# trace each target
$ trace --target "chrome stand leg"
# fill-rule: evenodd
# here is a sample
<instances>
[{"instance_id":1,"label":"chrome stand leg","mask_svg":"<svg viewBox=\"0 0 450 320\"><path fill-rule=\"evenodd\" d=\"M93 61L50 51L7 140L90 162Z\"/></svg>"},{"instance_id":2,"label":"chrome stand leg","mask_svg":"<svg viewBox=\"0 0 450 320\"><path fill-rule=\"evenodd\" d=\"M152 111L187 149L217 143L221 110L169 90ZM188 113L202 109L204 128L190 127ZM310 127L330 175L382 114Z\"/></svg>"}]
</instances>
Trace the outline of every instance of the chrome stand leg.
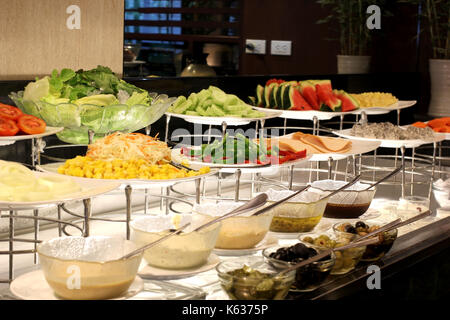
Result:
<instances>
[{"instance_id":1,"label":"chrome stand leg","mask_svg":"<svg viewBox=\"0 0 450 320\"><path fill-rule=\"evenodd\" d=\"M234 199L237 203L239 200L239 195L240 189L239 191L240 186L240 182L241 174L242 174L241 169L237 169L236 173L236 177L235 194L235 199Z\"/></svg>"},{"instance_id":2,"label":"chrome stand leg","mask_svg":"<svg viewBox=\"0 0 450 320\"><path fill-rule=\"evenodd\" d=\"M34 252L33 254L34 264L36 264L38 263L37 250L36 252L37 247L37 243L39 230L39 220L36 218L38 218L39 210L35 209L34 211L33 209L33 216L35 217L34 222L34 241L35 239L34 246Z\"/></svg>"},{"instance_id":3,"label":"chrome stand leg","mask_svg":"<svg viewBox=\"0 0 450 320\"><path fill-rule=\"evenodd\" d=\"M332 178L332 173L333 159L334 158L330 157L328 159L328 179L331 180Z\"/></svg>"},{"instance_id":4,"label":"chrome stand leg","mask_svg":"<svg viewBox=\"0 0 450 320\"><path fill-rule=\"evenodd\" d=\"M227 126L227 124L224 120L222 123L222 139L226 138L225 137Z\"/></svg>"},{"instance_id":5,"label":"chrome stand leg","mask_svg":"<svg viewBox=\"0 0 450 320\"><path fill-rule=\"evenodd\" d=\"M374 151L373 164L373 177L372 181L375 182L376 180L376 169L375 171L376 166L377 152L376 148Z\"/></svg>"},{"instance_id":6,"label":"chrome stand leg","mask_svg":"<svg viewBox=\"0 0 450 320\"><path fill-rule=\"evenodd\" d=\"M148 212L148 191L147 187L144 191L144 214L147 214Z\"/></svg>"},{"instance_id":7,"label":"chrome stand leg","mask_svg":"<svg viewBox=\"0 0 450 320\"><path fill-rule=\"evenodd\" d=\"M428 198L431 199L432 191L432 187L434 178L436 162L436 150L437 146L436 142L433 142L433 154L432 167L432 171L430 179L430 185Z\"/></svg>"},{"instance_id":8,"label":"chrome stand leg","mask_svg":"<svg viewBox=\"0 0 450 320\"><path fill-rule=\"evenodd\" d=\"M411 170L411 179L410 194L413 195L414 193L414 181L415 163L415 148L412 148L412 153Z\"/></svg>"},{"instance_id":9,"label":"chrome stand leg","mask_svg":"<svg viewBox=\"0 0 450 320\"><path fill-rule=\"evenodd\" d=\"M61 221L61 205L58 205L57 208L57 213L58 221ZM62 226L61 222L58 222L58 236L61 237L62 235Z\"/></svg>"},{"instance_id":10,"label":"chrome stand leg","mask_svg":"<svg viewBox=\"0 0 450 320\"><path fill-rule=\"evenodd\" d=\"M145 134L148 136L150 136L151 130L151 125L149 125L145 127Z\"/></svg>"},{"instance_id":11,"label":"chrome stand leg","mask_svg":"<svg viewBox=\"0 0 450 320\"><path fill-rule=\"evenodd\" d=\"M166 116L166 122L165 135L164 142L166 142L167 144L168 138L169 129L169 125L171 118L171 116L167 115Z\"/></svg>"},{"instance_id":12,"label":"chrome stand leg","mask_svg":"<svg viewBox=\"0 0 450 320\"><path fill-rule=\"evenodd\" d=\"M401 180L402 186L401 191L402 193L402 197L405 197L405 181L406 177L405 164L405 150L406 152L405 146L403 146L400 148L401 152L401 163L403 167L402 168L402 177L401 175L402 182Z\"/></svg>"},{"instance_id":13,"label":"chrome stand leg","mask_svg":"<svg viewBox=\"0 0 450 320\"><path fill-rule=\"evenodd\" d=\"M14 244L14 240L13 242L14 236L14 211L10 211L9 226L9 281L12 281L14 277L14 272L13 262L14 254L13 256Z\"/></svg>"},{"instance_id":14,"label":"chrome stand leg","mask_svg":"<svg viewBox=\"0 0 450 320\"><path fill-rule=\"evenodd\" d=\"M217 185L217 197L221 197L222 185L222 181L223 175L221 171L220 170L218 174Z\"/></svg>"},{"instance_id":15,"label":"chrome stand leg","mask_svg":"<svg viewBox=\"0 0 450 320\"><path fill-rule=\"evenodd\" d=\"M165 213L167 216L170 212L169 207L170 209L170 200L169 198L165 198ZM169 187L166 187L164 188L165 192L164 192L166 197L168 197L170 195L170 191Z\"/></svg>"},{"instance_id":16,"label":"chrome stand leg","mask_svg":"<svg viewBox=\"0 0 450 320\"><path fill-rule=\"evenodd\" d=\"M132 187L129 185L128 184L125 188L126 204L126 239L129 240L130 238L130 220L131 222L132 201L131 197L132 193Z\"/></svg>"},{"instance_id":17,"label":"chrome stand leg","mask_svg":"<svg viewBox=\"0 0 450 320\"><path fill-rule=\"evenodd\" d=\"M91 199L89 198L83 200L84 210L84 237L88 237L90 234L90 227L89 222L91 214Z\"/></svg>"},{"instance_id":18,"label":"chrome stand leg","mask_svg":"<svg viewBox=\"0 0 450 320\"><path fill-rule=\"evenodd\" d=\"M200 178L195 180L196 194L196 204L200 204L201 198L201 180Z\"/></svg>"},{"instance_id":19,"label":"chrome stand leg","mask_svg":"<svg viewBox=\"0 0 450 320\"><path fill-rule=\"evenodd\" d=\"M293 188L294 170L294 165L290 165L292 166L289 166L289 177L288 184L289 190L292 190Z\"/></svg>"},{"instance_id":20,"label":"chrome stand leg","mask_svg":"<svg viewBox=\"0 0 450 320\"><path fill-rule=\"evenodd\" d=\"M283 133L283 135L286 135L287 125L287 118L284 118Z\"/></svg>"}]
</instances>

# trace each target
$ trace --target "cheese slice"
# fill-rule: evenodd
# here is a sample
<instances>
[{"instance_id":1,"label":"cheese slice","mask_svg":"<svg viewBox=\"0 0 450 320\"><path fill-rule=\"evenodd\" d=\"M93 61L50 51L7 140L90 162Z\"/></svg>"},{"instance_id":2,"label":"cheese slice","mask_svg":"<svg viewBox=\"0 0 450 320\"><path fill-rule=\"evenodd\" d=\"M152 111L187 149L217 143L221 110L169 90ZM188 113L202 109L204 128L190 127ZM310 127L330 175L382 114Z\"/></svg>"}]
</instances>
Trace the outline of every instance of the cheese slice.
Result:
<instances>
[{"instance_id":1,"label":"cheese slice","mask_svg":"<svg viewBox=\"0 0 450 320\"><path fill-rule=\"evenodd\" d=\"M299 132L293 134L292 138L300 141L305 144L312 146L316 149L321 153L344 153L350 150L352 145L351 141L345 139L328 137L321 137L313 135L308 134L304 134Z\"/></svg>"}]
</instances>

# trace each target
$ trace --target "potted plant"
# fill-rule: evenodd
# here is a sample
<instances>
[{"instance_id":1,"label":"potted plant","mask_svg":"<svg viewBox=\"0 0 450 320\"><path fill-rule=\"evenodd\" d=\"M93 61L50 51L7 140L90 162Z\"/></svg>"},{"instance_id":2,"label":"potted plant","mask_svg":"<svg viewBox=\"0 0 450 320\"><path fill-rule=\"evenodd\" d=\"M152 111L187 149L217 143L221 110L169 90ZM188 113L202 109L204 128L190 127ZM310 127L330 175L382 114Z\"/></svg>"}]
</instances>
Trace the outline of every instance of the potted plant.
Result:
<instances>
[{"instance_id":1,"label":"potted plant","mask_svg":"<svg viewBox=\"0 0 450 320\"><path fill-rule=\"evenodd\" d=\"M432 48L432 54L429 60L429 64L431 83L431 99L428 114L435 117L442 116L450 116L450 1L446 0L422 0L422 15L426 20Z\"/></svg>"},{"instance_id":2,"label":"potted plant","mask_svg":"<svg viewBox=\"0 0 450 320\"><path fill-rule=\"evenodd\" d=\"M339 29L340 54L337 55L338 67L338 73L368 73L370 69L370 63L371 57L369 53L372 35L374 31L369 29L366 24L368 17L367 8L372 5L376 5L383 9L385 5L385 0L316 0L320 5L330 7L332 11L330 15L318 21L319 24L335 21L338 23ZM385 15L389 15L388 10L379 10Z\"/></svg>"}]
</instances>

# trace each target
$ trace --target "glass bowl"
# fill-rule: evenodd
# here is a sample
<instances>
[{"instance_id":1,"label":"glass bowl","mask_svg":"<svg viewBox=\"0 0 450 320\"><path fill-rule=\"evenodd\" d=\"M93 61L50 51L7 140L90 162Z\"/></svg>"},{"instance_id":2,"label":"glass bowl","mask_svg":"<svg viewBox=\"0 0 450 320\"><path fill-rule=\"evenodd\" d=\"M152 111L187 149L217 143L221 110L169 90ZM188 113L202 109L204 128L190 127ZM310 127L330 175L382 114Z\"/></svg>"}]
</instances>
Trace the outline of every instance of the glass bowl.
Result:
<instances>
[{"instance_id":1,"label":"glass bowl","mask_svg":"<svg viewBox=\"0 0 450 320\"><path fill-rule=\"evenodd\" d=\"M375 186L368 190L363 190L371 185L359 182L358 182L345 190L338 193L330 198L329 199L323 217L339 219L353 219L357 218L366 212L370 206L376 192ZM327 194L338 189L348 183L347 181L325 180L314 181L311 185L312 188L323 191Z\"/></svg>"},{"instance_id":2,"label":"glass bowl","mask_svg":"<svg viewBox=\"0 0 450 320\"><path fill-rule=\"evenodd\" d=\"M273 215L273 213L269 211L257 216L250 216L260 208L254 210L232 217L222 220L222 224L215 247L222 249L248 249L253 247L263 240L269 230ZM212 203L206 203L194 206L193 212L208 219L212 219L227 213L244 204L244 202L232 202L222 201L224 202Z\"/></svg>"},{"instance_id":3,"label":"glass bowl","mask_svg":"<svg viewBox=\"0 0 450 320\"><path fill-rule=\"evenodd\" d=\"M398 233L398 229L394 229L384 232L377 236L381 239L379 243L372 244L367 246L365 251L360 261L367 262L371 262L376 261L382 258L392 247L397 237ZM352 225L356 230L360 236L367 234L367 232L363 231L356 227L356 223L352 224L348 222L344 223L337 223L333 226L333 230L336 235L340 237L345 237L352 238L355 234L353 233L342 231L345 225ZM374 231L380 224L373 222L363 222L359 221L359 223L363 223L369 228L369 232Z\"/></svg>"},{"instance_id":4,"label":"glass bowl","mask_svg":"<svg viewBox=\"0 0 450 320\"><path fill-rule=\"evenodd\" d=\"M115 298L126 292L135 279L142 257L142 253L123 260L117 260L137 248L133 242L117 237L96 236L86 237L71 236L55 238L41 243L37 246L37 250L41 267L48 283L58 296L66 299L77 300L95 300ZM79 275L79 290L77 286L77 280L73 275Z\"/></svg>"},{"instance_id":5,"label":"glass bowl","mask_svg":"<svg viewBox=\"0 0 450 320\"><path fill-rule=\"evenodd\" d=\"M296 270L295 280L292 285L291 290L298 292L309 292L314 290L321 286L330 273L335 263L336 258L334 253L331 253L329 259L313 262ZM290 262L270 257L271 254L282 248L289 248L286 246L275 246L264 250L263 251L263 256L270 265L279 270L287 268L297 263L294 262ZM304 244L306 247L314 249L316 252L320 253L326 250L325 248L313 245L309 243L300 241L300 243Z\"/></svg>"},{"instance_id":6,"label":"glass bowl","mask_svg":"<svg viewBox=\"0 0 450 320\"><path fill-rule=\"evenodd\" d=\"M205 264L213 249L219 234L221 223L216 223L198 231L192 231L197 227L211 220L197 215L185 214L175 216L180 219L179 225L182 226L188 222L192 222L190 226L183 230L183 232L168 239L144 251L144 259L149 265L160 268L167 269L184 269L197 267ZM171 225L172 215L149 215L133 219L130 225L132 230L131 239L139 247L155 241L170 233L170 229L176 229L176 225Z\"/></svg>"},{"instance_id":7,"label":"glass bowl","mask_svg":"<svg viewBox=\"0 0 450 320\"><path fill-rule=\"evenodd\" d=\"M435 181L433 181L432 188L433 194L439 207L444 208L450 208L450 174L446 174L443 179L441 178Z\"/></svg>"},{"instance_id":8,"label":"glass bowl","mask_svg":"<svg viewBox=\"0 0 450 320\"><path fill-rule=\"evenodd\" d=\"M311 232L320 221L324 213L328 200L328 199L319 200L325 195L321 193L306 191L271 210L273 217L270 227L270 231L275 232L284 232L288 233ZM284 190L279 190L269 189L266 193L268 196L268 203L271 204L294 193L296 191Z\"/></svg>"},{"instance_id":9,"label":"glass bowl","mask_svg":"<svg viewBox=\"0 0 450 320\"><path fill-rule=\"evenodd\" d=\"M334 275L338 275L345 274L349 272L354 269L361 259L366 249L366 246L361 246L363 247L351 248L340 251L335 251L336 260L330 274ZM299 236L299 240L303 242L307 242L325 249L332 248L336 248L341 246L346 245L355 240L361 237L355 234L351 234L351 236L345 235L332 235L320 234L311 234Z\"/></svg>"},{"instance_id":10,"label":"glass bowl","mask_svg":"<svg viewBox=\"0 0 450 320\"><path fill-rule=\"evenodd\" d=\"M111 133L116 131L120 131L126 133L137 131L150 125L160 119L176 98L170 98L166 95L158 95L155 93L149 93L152 98L150 106L140 104L129 106L125 104L121 104L106 106L101 106L88 104L78 105L70 103L51 104L43 101L33 102L34 101L23 100L23 91L10 93L10 97L14 102L24 113L33 115L42 119L50 126L59 127L64 127L63 131L57 133L57 137L62 141L73 144L89 144L89 130L95 132L94 141Z\"/></svg>"},{"instance_id":11,"label":"glass bowl","mask_svg":"<svg viewBox=\"0 0 450 320\"><path fill-rule=\"evenodd\" d=\"M219 263L216 267L219 279L222 288L232 300L281 300L285 298L295 278L295 271L289 272L281 276L276 276L279 271L271 265L265 262L263 257L251 256L228 260Z\"/></svg>"}]
</instances>

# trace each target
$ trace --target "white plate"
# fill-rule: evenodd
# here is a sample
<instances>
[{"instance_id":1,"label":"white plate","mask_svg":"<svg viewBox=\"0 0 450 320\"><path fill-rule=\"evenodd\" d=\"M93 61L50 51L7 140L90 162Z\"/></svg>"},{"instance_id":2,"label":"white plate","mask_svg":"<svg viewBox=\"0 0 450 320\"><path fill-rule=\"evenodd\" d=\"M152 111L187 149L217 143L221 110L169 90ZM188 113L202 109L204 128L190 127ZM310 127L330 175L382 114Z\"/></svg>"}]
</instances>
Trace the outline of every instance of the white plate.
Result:
<instances>
[{"instance_id":1,"label":"white plate","mask_svg":"<svg viewBox=\"0 0 450 320\"><path fill-rule=\"evenodd\" d=\"M165 112L166 116L176 117L181 118L188 122L192 123L208 125L220 125L224 122L229 126L236 126L245 125L255 121L265 120L281 116L282 112L281 111L264 109L254 107L253 109L257 109L266 113L266 116L262 117L254 118L230 117L232 116L224 117L217 117L195 116Z\"/></svg>"},{"instance_id":2,"label":"white plate","mask_svg":"<svg viewBox=\"0 0 450 320\"><path fill-rule=\"evenodd\" d=\"M17 297L24 300L64 300L61 298L56 296L53 290L46 281L44 274L42 270L37 270L21 275L11 282L10 289L11 293ZM132 297L144 289L144 282L140 277L136 276L135 280L130 286L127 292L118 297L110 300L123 300Z\"/></svg>"},{"instance_id":3,"label":"white plate","mask_svg":"<svg viewBox=\"0 0 450 320\"><path fill-rule=\"evenodd\" d=\"M361 137L354 136L350 134L351 129L344 129L346 130L334 131L332 133L338 136L354 140L358 140L366 142L381 142L380 147L391 148L401 148L403 145L406 148L412 148L417 147L424 144L427 144L444 140L444 137L439 135L435 134L435 139L433 140L411 139L413 140L397 140L381 139L377 139Z\"/></svg>"},{"instance_id":4,"label":"white plate","mask_svg":"<svg viewBox=\"0 0 450 320\"><path fill-rule=\"evenodd\" d=\"M219 257L215 254L211 254L208 258L207 262L203 266L187 269L174 270L168 269L164 269L155 267L148 265L144 259L142 261L142 266L138 272L139 276L145 279L166 280L172 280L190 277L199 273L208 271L212 269L221 261Z\"/></svg>"},{"instance_id":5,"label":"white plate","mask_svg":"<svg viewBox=\"0 0 450 320\"><path fill-rule=\"evenodd\" d=\"M0 210L21 210L35 208L52 204L57 204L61 203L81 200L94 197L114 190L120 187L120 183L111 180L95 181L82 181L74 179L80 186L82 190L78 192L62 195L58 198L53 199L49 200L28 202L14 202L0 201ZM37 178L42 177L55 175L53 173L33 172Z\"/></svg>"},{"instance_id":6,"label":"white plate","mask_svg":"<svg viewBox=\"0 0 450 320\"><path fill-rule=\"evenodd\" d=\"M330 112L313 110L309 111L280 110L281 114L279 117L290 119L305 120L313 120L313 117L316 116L318 120L329 120L337 116L355 114L360 114L364 111L368 115L385 114L395 110L398 110L410 107L416 104L416 101L410 100L412 101L399 101L396 103L389 106L383 107L379 107L361 108L353 111L343 112ZM254 107L254 109L261 111L267 110L267 108Z\"/></svg>"},{"instance_id":7,"label":"white plate","mask_svg":"<svg viewBox=\"0 0 450 320\"><path fill-rule=\"evenodd\" d=\"M52 135L57 133L63 130L65 128L61 127L53 127L47 126L45 132L41 133L42 134L26 135L5 136L0 136L0 146L3 145L7 145L12 144L16 141L23 140L27 140L35 138L39 138Z\"/></svg>"},{"instance_id":8,"label":"white plate","mask_svg":"<svg viewBox=\"0 0 450 320\"><path fill-rule=\"evenodd\" d=\"M109 181L109 182L113 181L123 186L129 185L142 187L155 185L168 186L176 184L176 183L192 181L197 179L202 178L216 174L219 171L215 170L212 170L208 173L191 177L180 178L174 179L128 179L100 179L69 176L77 181L82 181L87 183L91 183L97 181L104 182ZM63 162L56 162L54 163L37 166L38 169L46 172L59 174L57 171L58 167L64 164Z\"/></svg>"},{"instance_id":9,"label":"white plate","mask_svg":"<svg viewBox=\"0 0 450 320\"><path fill-rule=\"evenodd\" d=\"M385 114L395 110L399 110L413 106L418 102L414 100L406 100L404 101L399 101L389 106L383 107L371 107L361 108L352 112L355 114L360 114L364 111L367 115L376 115Z\"/></svg>"},{"instance_id":10,"label":"white plate","mask_svg":"<svg viewBox=\"0 0 450 320\"><path fill-rule=\"evenodd\" d=\"M220 249L216 248L212 251L216 254L220 256L238 256L249 255L261 250L274 246L278 244L278 239L268 233L265 238L258 243L255 247L247 249Z\"/></svg>"},{"instance_id":11,"label":"white plate","mask_svg":"<svg viewBox=\"0 0 450 320\"><path fill-rule=\"evenodd\" d=\"M372 141L370 143L352 139L348 139L352 142L352 148L348 152L342 153L324 153L312 154L309 161L328 161L331 156L334 161L344 159L350 156L355 155L367 153L377 149L381 144L381 143L377 141ZM293 134L288 134L282 137L288 138L294 135ZM274 139L279 137L273 137Z\"/></svg>"},{"instance_id":12,"label":"white plate","mask_svg":"<svg viewBox=\"0 0 450 320\"><path fill-rule=\"evenodd\" d=\"M287 110L276 110L280 112L279 117L283 118L301 120L313 120L314 115L319 120L329 120L333 118L341 115L345 115L352 114L352 112L331 112L312 110L303 111ZM275 109L270 109L258 107L253 108L259 111L273 110Z\"/></svg>"},{"instance_id":13,"label":"white plate","mask_svg":"<svg viewBox=\"0 0 450 320\"><path fill-rule=\"evenodd\" d=\"M186 160L194 167L208 166L211 168L216 168L223 172L232 173L239 169L245 173L255 173L270 172L277 168L288 167L292 165L298 165L305 162L309 161L312 155L308 155L304 158L298 159L280 164L267 165L249 164L230 164L210 163L194 160L191 158L181 154L181 148L173 149L173 153L175 157L181 157ZM193 148L192 146L187 148Z\"/></svg>"}]
</instances>

